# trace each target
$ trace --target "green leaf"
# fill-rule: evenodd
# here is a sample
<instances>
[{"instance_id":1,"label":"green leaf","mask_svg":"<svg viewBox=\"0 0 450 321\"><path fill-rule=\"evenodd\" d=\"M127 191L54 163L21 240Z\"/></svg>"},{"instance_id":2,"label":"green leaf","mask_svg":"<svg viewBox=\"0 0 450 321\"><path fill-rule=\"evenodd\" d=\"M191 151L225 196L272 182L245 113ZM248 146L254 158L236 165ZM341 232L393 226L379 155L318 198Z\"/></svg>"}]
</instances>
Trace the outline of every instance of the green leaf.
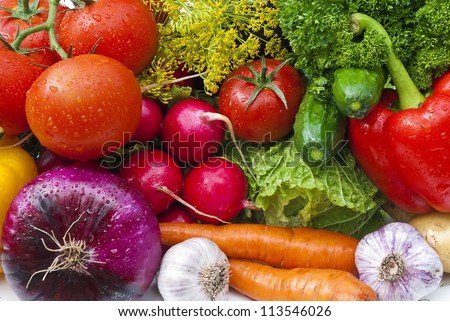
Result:
<instances>
[{"instance_id":1,"label":"green leaf","mask_svg":"<svg viewBox=\"0 0 450 321\"><path fill-rule=\"evenodd\" d=\"M288 226L309 226L339 231L349 235L358 236L379 226L378 222L382 222L380 206L384 202L384 198L379 196L378 190L356 165L355 160L349 150L344 148L339 155L339 159L334 159L328 166L316 167L310 167L302 160L301 156L296 150L291 139L271 146L248 146L242 150L251 162L250 166L257 180L249 177L250 199L262 210L254 215L262 215L265 223L269 225ZM238 164L242 162L231 150L226 155Z\"/></svg>"}]
</instances>

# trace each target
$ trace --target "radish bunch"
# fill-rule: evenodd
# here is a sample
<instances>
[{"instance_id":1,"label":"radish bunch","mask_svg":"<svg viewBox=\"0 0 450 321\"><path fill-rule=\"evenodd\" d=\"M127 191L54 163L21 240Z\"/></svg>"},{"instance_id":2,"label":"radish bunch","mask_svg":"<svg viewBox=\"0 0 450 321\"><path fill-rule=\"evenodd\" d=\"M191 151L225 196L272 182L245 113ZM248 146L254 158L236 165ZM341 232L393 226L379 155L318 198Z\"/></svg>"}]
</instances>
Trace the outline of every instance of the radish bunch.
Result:
<instances>
[{"instance_id":1,"label":"radish bunch","mask_svg":"<svg viewBox=\"0 0 450 321\"><path fill-rule=\"evenodd\" d=\"M156 126L160 131L161 149L147 146L123 161L122 166L119 171L119 176L140 191L148 201L158 219L167 221L171 216L175 220L182 220L188 222L200 221L210 223L223 223L228 222L238 215L241 210L253 206L247 199L248 193L248 184L246 176L239 166L217 155L222 146L227 128L232 132L232 126L228 119L216 111L215 107L203 100L191 98L176 102L161 120L158 115L156 124L150 120L141 123L142 128ZM184 214L178 212L178 216L172 214L168 216L166 213L172 210L172 206L177 206L178 210L183 207Z\"/></svg>"}]
</instances>

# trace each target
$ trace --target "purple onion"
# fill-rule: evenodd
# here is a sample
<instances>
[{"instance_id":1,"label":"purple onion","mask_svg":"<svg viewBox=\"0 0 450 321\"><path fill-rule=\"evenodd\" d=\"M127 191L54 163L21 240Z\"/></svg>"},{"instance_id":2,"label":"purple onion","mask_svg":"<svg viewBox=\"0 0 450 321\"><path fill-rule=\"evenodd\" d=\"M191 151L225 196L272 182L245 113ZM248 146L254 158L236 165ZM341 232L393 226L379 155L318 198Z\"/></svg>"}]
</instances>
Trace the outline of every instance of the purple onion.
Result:
<instances>
[{"instance_id":1,"label":"purple onion","mask_svg":"<svg viewBox=\"0 0 450 321\"><path fill-rule=\"evenodd\" d=\"M65 167L48 171L40 175L21 190L12 203L6 217L3 228L3 242L2 265L6 279L20 299L29 300L128 300L140 297L146 292L155 276L161 260L161 250L159 225L150 207L140 193L114 174L87 168L75 167Z\"/></svg>"}]
</instances>

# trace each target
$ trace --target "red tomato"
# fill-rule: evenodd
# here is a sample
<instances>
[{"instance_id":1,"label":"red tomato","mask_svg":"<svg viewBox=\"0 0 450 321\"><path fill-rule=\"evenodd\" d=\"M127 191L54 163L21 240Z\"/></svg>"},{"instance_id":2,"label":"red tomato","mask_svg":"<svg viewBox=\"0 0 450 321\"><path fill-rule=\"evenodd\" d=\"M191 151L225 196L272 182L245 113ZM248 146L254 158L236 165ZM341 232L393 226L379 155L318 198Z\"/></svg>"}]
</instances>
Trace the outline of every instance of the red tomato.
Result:
<instances>
[{"instance_id":1,"label":"red tomato","mask_svg":"<svg viewBox=\"0 0 450 321\"><path fill-rule=\"evenodd\" d=\"M259 72L256 76L247 64L235 70L226 78L219 91L218 103L220 112L231 120L236 135L243 140L266 143L279 140L287 135L292 129L298 109L305 91L303 79L297 70L287 63L277 72L272 77L271 73L282 63L273 59L259 59L250 63ZM285 106L281 98L271 89L267 87L261 90L254 101L247 107L249 100L257 85L245 80L233 77L237 76L247 77L252 81L256 80L260 84L269 83L279 88L286 98L287 106ZM264 61L267 68L266 72L264 66Z\"/></svg>"},{"instance_id":2,"label":"red tomato","mask_svg":"<svg viewBox=\"0 0 450 321\"><path fill-rule=\"evenodd\" d=\"M158 30L154 16L147 6L143 4L141 0L98 0L82 9L67 12L61 22L59 33L60 37L59 41L61 46L67 51L71 45L73 56L89 53L98 41L95 53L104 55L120 61L133 71L136 75L149 65L156 52L158 39Z\"/></svg>"},{"instance_id":3,"label":"red tomato","mask_svg":"<svg viewBox=\"0 0 450 321\"><path fill-rule=\"evenodd\" d=\"M46 22L48 14L48 1L39 1L39 5L37 9L39 13L32 16L30 20L11 18L5 18L11 14L5 10L0 10L0 34L10 43L14 41L18 30L22 31L36 25L39 25ZM42 48L46 57L53 63L59 60L58 54L50 49L50 45L48 33L45 29L44 30L28 35L21 44L21 48ZM16 10L18 1L16 0L0 0L0 6L9 9ZM61 10L57 16L55 24L58 24L64 14ZM30 7L32 2L30 1Z\"/></svg>"},{"instance_id":4,"label":"red tomato","mask_svg":"<svg viewBox=\"0 0 450 321\"><path fill-rule=\"evenodd\" d=\"M27 93L26 106L26 114L30 127L43 146L56 153L65 157L83 161L100 157L109 154L127 142L134 133L141 118L142 99L139 84L131 71L118 61L105 56L94 54L87 54L60 61L46 69L33 84Z\"/></svg>"},{"instance_id":5,"label":"red tomato","mask_svg":"<svg viewBox=\"0 0 450 321\"><path fill-rule=\"evenodd\" d=\"M29 55L22 55L7 49L2 45L0 45L0 59L1 63L0 74L0 125L5 131L8 136L16 136L30 129L26 117L25 108L26 92L41 73L45 71L45 67L39 65L50 65L50 62L40 51Z\"/></svg>"}]
</instances>

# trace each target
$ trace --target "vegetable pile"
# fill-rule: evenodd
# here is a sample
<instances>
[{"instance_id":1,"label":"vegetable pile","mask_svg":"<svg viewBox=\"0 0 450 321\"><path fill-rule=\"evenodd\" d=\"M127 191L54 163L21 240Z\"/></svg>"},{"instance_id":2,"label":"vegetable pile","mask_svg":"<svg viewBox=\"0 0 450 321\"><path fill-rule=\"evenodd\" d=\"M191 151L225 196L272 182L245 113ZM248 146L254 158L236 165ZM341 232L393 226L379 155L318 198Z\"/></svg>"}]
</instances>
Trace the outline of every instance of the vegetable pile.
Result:
<instances>
[{"instance_id":1,"label":"vegetable pile","mask_svg":"<svg viewBox=\"0 0 450 321\"><path fill-rule=\"evenodd\" d=\"M7 281L21 300L126 300L142 298L154 281L164 300L224 300L232 289L254 300L420 300L436 289L450 270L450 239L446 233L450 208L450 65L447 21L450 5L444 0L397 1L323 0L202 0L64 0L0 0L0 59L4 62L0 75L0 183L1 268Z\"/></svg>"}]
</instances>

